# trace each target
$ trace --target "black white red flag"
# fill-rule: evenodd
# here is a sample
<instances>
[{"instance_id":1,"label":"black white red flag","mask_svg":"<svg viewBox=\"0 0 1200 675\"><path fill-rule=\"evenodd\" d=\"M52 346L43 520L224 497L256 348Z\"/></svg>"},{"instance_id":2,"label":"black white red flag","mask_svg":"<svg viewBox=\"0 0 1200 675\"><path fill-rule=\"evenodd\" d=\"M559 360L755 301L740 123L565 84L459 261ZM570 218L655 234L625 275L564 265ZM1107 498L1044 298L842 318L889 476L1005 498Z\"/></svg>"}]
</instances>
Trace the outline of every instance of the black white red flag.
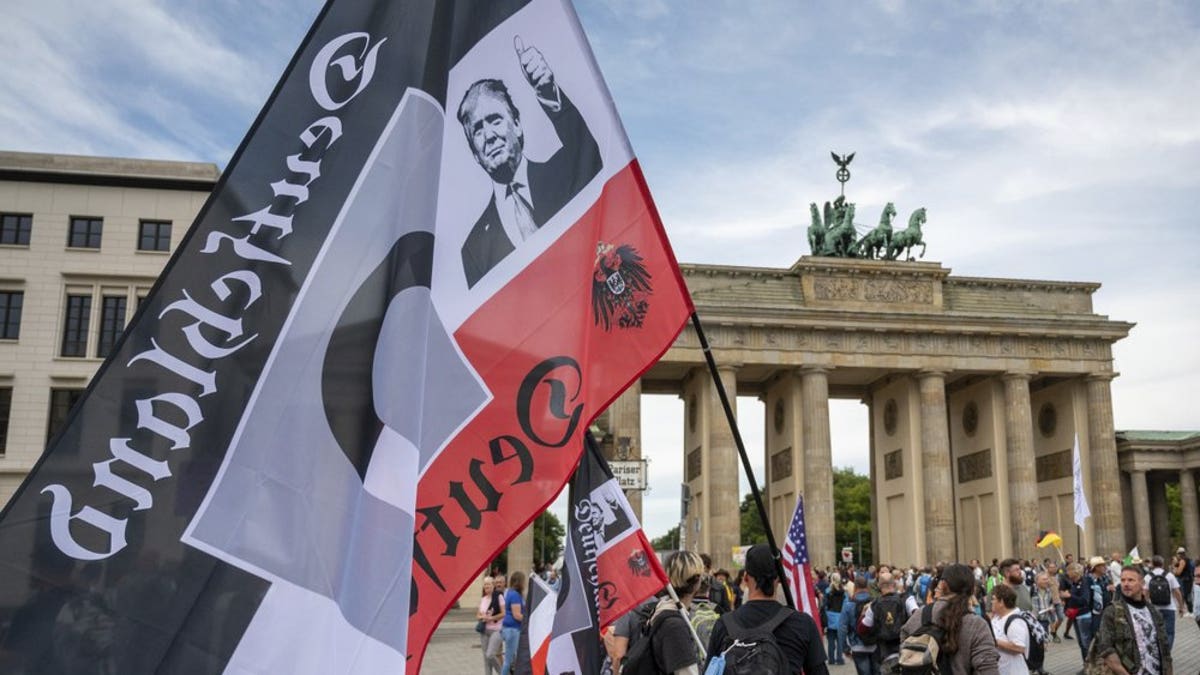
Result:
<instances>
[{"instance_id":1,"label":"black white red flag","mask_svg":"<svg viewBox=\"0 0 1200 675\"><path fill-rule=\"evenodd\" d=\"M674 341L692 308L650 197L575 16L565 0L504 1L335 0L327 4L158 282L65 425L0 517L0 623L8 622L0 647L4 672L371 673L417 672L430 635L445 612L485 563L553 499L577 463L587 424Z\"/></svg>"},{"instance_id":2,"label":"black white red flag","mask_svg":"<svg viewBox=\"0 0 1200 675\"><path fill-rule=\"evenodd\" d=\"M591 435L587 433L585 452L570 483L568 527L560 589L557 593L548 637L544 637L546 620L544 601L532 611L528 629L529 666L522 662L518 672L530 672L534 675L584 675L601 672L604 655L601 639L602 630L618 618L667 585L668 579L628 501Z\"/></svg>"}]
</instances>

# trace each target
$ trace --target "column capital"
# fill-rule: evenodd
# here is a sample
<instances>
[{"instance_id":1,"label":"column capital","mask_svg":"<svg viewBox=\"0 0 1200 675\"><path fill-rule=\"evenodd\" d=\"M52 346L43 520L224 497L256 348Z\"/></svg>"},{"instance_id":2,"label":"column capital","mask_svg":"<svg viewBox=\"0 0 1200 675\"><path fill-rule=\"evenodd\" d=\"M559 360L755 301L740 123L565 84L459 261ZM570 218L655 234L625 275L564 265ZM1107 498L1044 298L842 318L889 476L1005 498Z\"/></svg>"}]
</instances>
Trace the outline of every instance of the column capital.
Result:
<instances>
[{"instance_id":1,"label":"column capital","mask_svg":"<svg viewBox=\"0 0 1200 675\"><path fill-rule=\"evenodd\" d=\"M835 368L829 365L815 364L817 365L808 365L802 366L796 369L797 373L802 376L812 374L827 374Z\"/></svg>"},{"instance_id":2,"label":"column capital","mask_svg":"<svg viewBox=\"0 0 1200 675\"><path fill-rule=\"evenodd\" d=\"M717 370L720 372L732 372L736 373L738 370L742 368L744 364L735 362L736 363L726 363L717 365Z\"/></svg>"},{"instance_id":3,"label":"column capital","mask_svg":"<svg viewBox=\"0 0 1200 675\"><path fill-rule=\"evenodd\" d=\"M1119 376L1118 372L1113 371L1111 372L1095 372L1086 374L1084 378L1086 381L1093 382L1110 382L1114 379Z\"/></svg>"},{"instance_id":4,"label":"column capital","mask_svg":"<svg viewBox=\"0 0 1200 675\"><path fill-rule=\"evenodd\" d=\"M919 379L925 379L936 378L944 380L949 372L944 370L930 369L924 369L917 371L916 376Z\"/></svg>"},{"instance_id":5,"label":"column capital","mask_svg":"<svg viewBox=\"0 0 1200 675\"><path fill-rule=\"evenodd\" d=\"M1001 374L1001 379L1005 381L1014 380L1022 380L1028 382L1035 373L1033 371L1015 370L1006 371Z\"/></svg>"}]
</instances>

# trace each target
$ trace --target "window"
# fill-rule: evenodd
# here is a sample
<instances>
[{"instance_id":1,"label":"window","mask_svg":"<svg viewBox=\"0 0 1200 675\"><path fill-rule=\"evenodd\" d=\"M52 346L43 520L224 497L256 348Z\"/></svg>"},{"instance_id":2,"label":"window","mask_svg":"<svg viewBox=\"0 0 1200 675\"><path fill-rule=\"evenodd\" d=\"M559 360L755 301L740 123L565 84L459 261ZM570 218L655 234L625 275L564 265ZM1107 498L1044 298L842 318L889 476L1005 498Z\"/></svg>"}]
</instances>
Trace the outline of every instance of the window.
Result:
<instances>
[{"instance_id":1,"label":"window","mask_svg":"<svg viewBox=\"0 0 1200 675\"><path fill-rule=\"evenodd\" d=\"M65 357L82 357L86 355L90 316L91 304L92 299L90 295L67 295L67 309L65 319L61 355Z\"/></svg>"},{"instance_id":2,"label":"window","mask_svg":"<svg viewBox=\"0 0 1200 675\"><path fill-rule=\"evenodd\" d=\"M171 222L157 221L141 221L139 237L138 250L145 251L170 251L171 230L172 226Z\"/></svg>"},{"instance_id":3,"label":"window","mask_svg":"<svg viewBox=\"0 0 1200 675\"><path fill-rule=\"evenodd\" d=\"M126 310L126 296L110 296L106 295L102 298L101 313L101 322L96 356L102 358L107 357L124 329Z\"/></svg>"},{"instance_id":4,"label":"window","mask_svg":"<svg viewBox=\"0 0 1200 675\"><path fill-rule=\"evenodd\" d=\"M32 218L31 214L17 214L5 213L0 215L0 244L6 245L29 246Z\"/></svg>"},{"instance_id":5,"label":"window","mask_svg":"<svg viewBox=\"0 0 1200 675\"><path fill-rule=\"evenodd\" d=\"M87 248L100 249L101 243L102 227L103 223L102 219L89 217L71 217L70 222L70 228L68 246L72 248Z\"/></svg>"},{"instance_id":6,"label":"window","mask_svg":"<svg viewBox=\"0 0 1200 675\"><path fill-rule=\"evenodd\" d=\"M50 404L48 422L47 443L57 435L64 427L72 409L83 395L83 389L51 389Z\"/></svg>"},{"instance_id":7,"label":"window","mask_svg":"<svg viewBox=\"0 0 1200 675\"><path fill-rule=\"evenodd\" d=\"M23 291L0 291L0 339L18 339L20 326L23 301Z\"/></svg>"},{"instance_id":8,"label":"window","mask_svg":"<svg viewBox=\"0 0 1200 675\"><path fill-rule=\"evenodd\" d=\"M6 453L7 439L7 433L11 414L12 392L12 387L0 387L0 457Z\"/></svg>"}]
</instances>

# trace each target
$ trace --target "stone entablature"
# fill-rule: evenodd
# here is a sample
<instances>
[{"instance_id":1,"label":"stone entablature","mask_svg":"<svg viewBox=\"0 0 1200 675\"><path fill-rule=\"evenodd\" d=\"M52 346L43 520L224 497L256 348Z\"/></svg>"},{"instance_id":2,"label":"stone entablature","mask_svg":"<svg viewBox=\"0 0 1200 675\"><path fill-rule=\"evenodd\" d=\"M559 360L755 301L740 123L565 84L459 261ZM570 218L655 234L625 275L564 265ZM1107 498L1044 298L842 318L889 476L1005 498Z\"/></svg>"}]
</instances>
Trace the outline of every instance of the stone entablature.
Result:
<instances>
[{"instance_id":1,"label":"stone entablature","mask_svg":"<svg viewBox=\"0 0 1200 675\"><path fill-rule=\"evenodd\" d=\"M1200 432L1164 432L1122 431L1117 434L1117 445L1120 469L1125 472L1138 471L1179 471L1187 469L1200 469Z\"/></svg>"},{"instance_id":2,"label":"stone entablature","mask_svg":"<svg viewBox=\"0 0 1200 675\"><path fill-rule=\"evenodd\" d=\"M1112 320L1092 312L1092 295L1100 285L1087 283L967 277L953 278L949 269L936 262L897 262L803 257L788 269L684 264L682 271L711 344L725 362L781 367L818 364L835 368L873 368L914 371L933 367L953 372L989 372L1024 371L1061 376L1112 373L1112 343L1126 336L1134 324ZM696 334L688 328L647 377L652 390L660 389L654 380L673 380L683 364L703 362ZM753 371L739 376L749 391L755 389ZM844 384L843 375L835 371L830 382L836 386Z\"/></svg>"}]
</instances>

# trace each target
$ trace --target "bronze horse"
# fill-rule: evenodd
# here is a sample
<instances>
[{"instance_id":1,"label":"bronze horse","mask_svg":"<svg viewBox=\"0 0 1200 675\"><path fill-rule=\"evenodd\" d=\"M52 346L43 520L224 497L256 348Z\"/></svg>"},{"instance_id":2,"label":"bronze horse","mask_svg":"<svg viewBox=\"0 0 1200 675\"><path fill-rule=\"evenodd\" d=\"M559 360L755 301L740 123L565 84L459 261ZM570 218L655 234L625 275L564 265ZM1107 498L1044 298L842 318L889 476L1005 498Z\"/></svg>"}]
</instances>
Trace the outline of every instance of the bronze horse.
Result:
<instances>
[{"instance_id":1,"label":"bronze horse","mask_svg":"<svg viewBox=\"0 0 1200 675\"><path fill-rule=\"evenodd\" d=\"M908 260L914 260L911 256L911 249L917 245L921 245L921 252L919 257L923 257L926 247L925 243L922 238L921 225L926 222L926 209L922 207L913 212L906 229L894 234L891 242L887 248L886 259L895 260L903 250Z\"/></svg>"},{"instance_id":2,"label":"bronze horse","mask_svg":"<svg viewBox=\"0 0 1200 675\"><path fill-rule=\"evenodd\" d=\"M897 212L892 202L888 202L881 215L879 225L861 238L856 246L863 258L882 258L887 251L893 236L893 229L891 223Z\"/></svg>"}]
</instances>

